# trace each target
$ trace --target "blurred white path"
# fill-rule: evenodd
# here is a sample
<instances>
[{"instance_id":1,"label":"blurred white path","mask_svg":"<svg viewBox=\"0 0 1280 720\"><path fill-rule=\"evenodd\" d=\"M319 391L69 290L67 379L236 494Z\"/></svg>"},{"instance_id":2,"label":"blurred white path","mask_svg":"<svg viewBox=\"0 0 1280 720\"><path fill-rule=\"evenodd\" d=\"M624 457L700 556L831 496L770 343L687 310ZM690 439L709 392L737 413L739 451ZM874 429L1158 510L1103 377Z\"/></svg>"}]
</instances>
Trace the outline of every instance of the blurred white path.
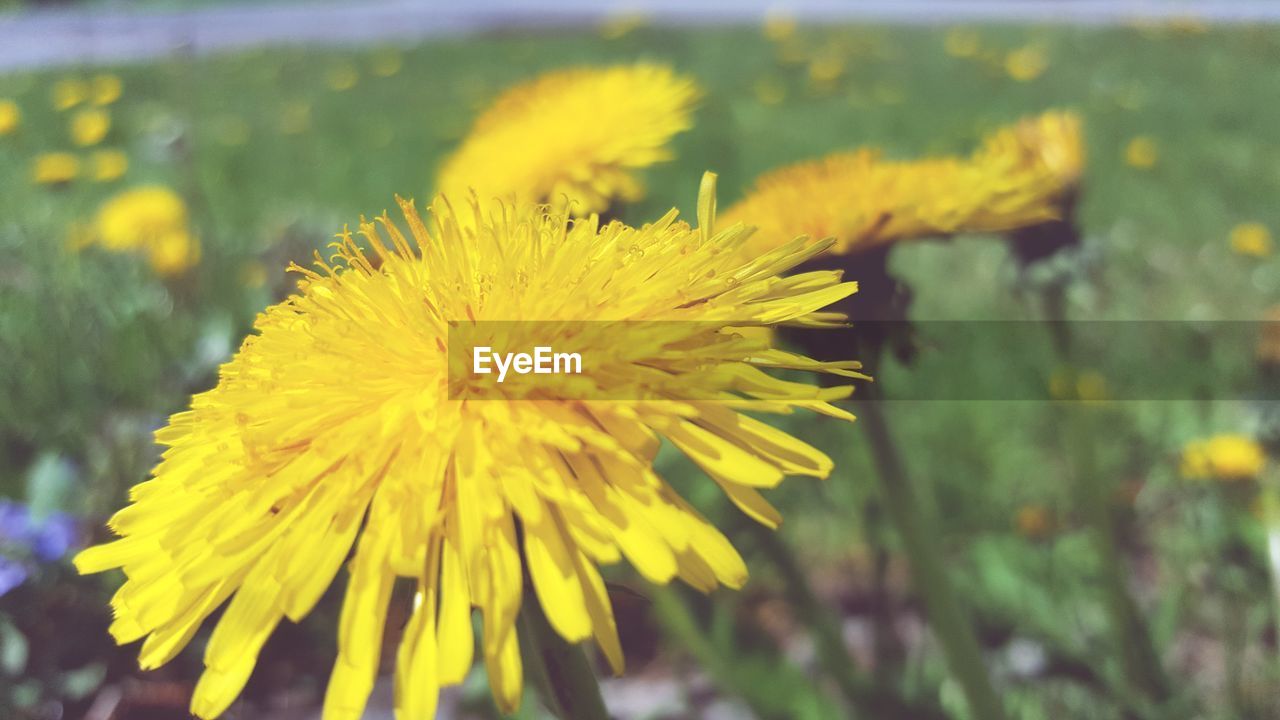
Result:
<instances>
[{"instance_id":1,"label":"blurred white path","mask_svg":"<svg viewBox=\"0 0 1280 720\"><path fill-rule=\"evenodd\" d=\"M401 42L432 36L508 29L590 25L626 13L636 13L662 24L707 24L757 22L770 10L778 10L805 22L833 20L922 24L992 22L1105 24L1186 17L1221 23L1280 22L1280 2L1249 0L1182 2L1175 0L648 0L466 0L457 3L434 0L322 0L318 2L294 2L217 4L190 9L135 8L126 4L27 10L0 15L0 70L69 65L90 65L142 59L179 53L198 54L277 43L330 43L359 44L374 41Z\"/></svg>"}]
</instances>

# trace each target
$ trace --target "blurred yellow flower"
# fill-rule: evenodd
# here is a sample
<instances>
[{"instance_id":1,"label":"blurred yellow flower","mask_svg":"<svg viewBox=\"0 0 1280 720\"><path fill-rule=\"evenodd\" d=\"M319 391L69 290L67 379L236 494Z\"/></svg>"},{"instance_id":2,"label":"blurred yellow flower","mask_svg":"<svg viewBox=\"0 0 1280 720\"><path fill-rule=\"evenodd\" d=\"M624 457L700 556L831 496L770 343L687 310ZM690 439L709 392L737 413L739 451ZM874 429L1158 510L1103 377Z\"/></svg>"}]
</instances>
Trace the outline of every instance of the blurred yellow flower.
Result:
<instances>
[{"instance_id":1,"label":"blurred yellow flower","mask_svg":"<svg viewBox=\"0 0 1280 720\"><path fill-rule=\"evenodd\" d=\"M845 152L775 170L759 177L746 197L724 212L725 222L740 222L758 228L743 248L749 254L764 253L801 233L813 238L835 237L834 253L856 252L895 241L960 233L1005 231L1057 218L1062 202L1077 189L1084 161L1079 118L1070 112L1048 112L991 133L970 157L945 157L906 162L886 161L872 148Z\"/></svg>"},{"instance_id":2,"label":"blurred yellow flower","mask_svg":"<svg viewBox=\"0 0 1280 720\"><path fill-rule=\"evenodd\" d=\"M51 97L54 108L59 111L64 111L72 108L86 100L89 93L88 86L83 80L76 78L65 78L55 82L51 89Z\"/></svg>"},{"instance_id":3,"label":"blurred yellow flower","mask_svg":"<svg viewBox=\"0 0 1280 720\"><path fill-rule=\"evenodd\" d=\"M301 134L309 129L311 125L311 105L305 101L292 101L284 105L281 110L279 116L280 131L284 134L289 135Z\"/></svg>"},{"instance_id":4,"label":"blurred yellow flower","mask_svg":"<svg viewBox=\"0 0 1280 720\"><path fill-rule=\"evenodd\" d=\"M380 77L391 77L400 72L403 66L403 54L400 50L393 48L385 48L375 53L371 61L370 70L373 75Z\"/></svg>"},{"instance_id":5,"label":"blurred yellow flower","mask_svg":"<svg viewBox=\"0 0 1280 720\"><path fill-rule=\"evenodd\" d=\"M165 451L153 473L108 524L120 538L82 551L74 561L82 574L121 568L127 580L113 599L112 635L120 644L142 640L139 665L150 670L171 661L221 605L189 710L201 719L221 716L242 691L267 639L282 620L301 621L348 566L334 667L323 702L325 718L360 718L377 679L387 631L400 636L395 663L395 717L410 720L434 719L439 688L462 683L481 654L498 710L511 715L520 704L524 684L518 621L523 603L538 604L553 632L569 643L595 642L616 674L625 666L613 609L599 566L627 559L648 581L665 585L678 579L703 592L743 586L749 570L729 540L659 475L652 461L664 443L685 454L751 519L775 529L782 517L760 492L794 476L827 477L834 463L818 449L745 413L812 411L848 421L853 417L830 402L849 396L849 386L824 388L771 374L778 368L858 377L853 362L822 363L759 343L733 342L729 328L799 321L856 290L830 271L778 277L823 249L801 244L745 262L733 251L748 229L715 227L712 183L705 180L698 201L698 228L677 220L675 211L641 227L572 221L565 210L519 202L491 215L463 198L437 198L424 222L410 201L400 201L402 223L385 215L339 236L331 259L301 273L296 294L258 315L253 332L220 371L218 382L155 434ZM449 399L446 347L452 317L478 321L659 321L635 344L567 330L593 358L593 373L579 376L600 398L641 384L655 388L654 400L468 402ZM416 586L410 617L392 631L389 603L396 585L407 579ZM479 610L480 643L472 632L473 611ZM522 341L499 329L499 343Z\"/></svg>"},{"instance_id":6,"label":"blurred yellow flower","mask_svg":"<svg viewBox=\"0 0 1280 720\"><path fill-rule=\"evenodd\" d=\"M249 124L241 117L234 115L225 115L214 118L211 122L213 136L219 144L229 147L236 147L245 145L249 140L251 132Z\"/></svg>"},{"instance_id":7,"label":"blurred yellow flower","mask_svg":"<svg viewBox=\"0 0 1280 720\"><path fill-rule=\"evenodd\" d=\"M345 91L354 88L359 79L358 71L355 66L347 62L342 62L331 67L326 74L325 78L328 86L335 91Z\"/></svg>"},{"instance_id":8,"label":"blurred yellow flower","mask_svg":"<svg viewBox=\"0 0 1280 720\"><path fill-rule=\"evenodd\" d=\"M64 152L43 153L34 158L32 178L35 183L44 185L68 183L80 174L80 161L75 155Z\"/></svg>"},{"instance_id":9,"label":"blurred yellow flower","mask_svg":"<svg viewBox=\"0 0 1280 720\"><path fill-rule=\"evenodd\" d=\"M953 27L946 32L944 39L944 48L947 54L959 58L968 58L976 56L980 48L980 38L978 33L969 28L959 27Z\"/></svg>"},{"instance_id":10,"label":"blurred yellow flower","mask_svg":"<svg viewBox=\"0 0 1280 720\"><path fill-rule=\"evenodd\" d=\"M268 272L265 265L259 261L248 261L241 265L240 272L240 279L243 286L254 289L263 287L266 283L268 279Z\"/></svg>"},{"instance_id":11,"label":"blurred yellow flower","mask_svg":"<svg viewBox=\"0 0 1280 720\"><path fill-rule=\"evenodd\" d=\"M831 51L823 51L810 59L807 72L810 80L817 84L831 83L840 78L845 72L845 60L839 53Z\"/></svg>"},{"instance_id":12,"label":"blurred yellow flower","mask_svg":"<svg viewBox=\"0 0 1280 720\"><path fill-rule=\"evenodd\" d=\"M101 74L94 77L91 84L91 100L93 104L100 106L110 105L115 102L122 96L123 82L116 74Z\"/></svg>"},{"instance_id":13,"label":"blurred yellow flower","mask_svg":"<svg viewBox=\"0 0 1280 720\"><path fill-rule=\"evenodd\" d=\"M200 242L185 229L171 231L154 238L146 249L146 256L149 264L155 273L162 276L173 276L181 274L198 263L201 255Z\"/></svg>"},{"instance_id":14,"label":"blurred yellow flower","mask_svg":"<svg viewBox=\"0 0 1280 720\"><path fill-rule=\"evenodd\" d=\"M1230 244L1233 251L1241 255L1256 257L1266 257L1272 253L1273 245L1271 234L1266 226L1257 222L1246 222L1235 226L1230 233Z\"/></svg>"},{"instance_id":15,"label":"blurred yellow flower","mask_svg":"<svg viewBox=\"0 0 1280 720\"><path fill-rule=\"evenodd\" d=\"M1260 444L1252 438L1242 435L1222 434L1207 439L1190 442L1184 447L1181 468L1183 476L1192 479L1213 479L1227 481L1247 480L1257 477L1267 464L1266 454Z\"/></svg>"},{"instance_id":16,"label":"blurred yellow flower","mask_svg":"<svg viewBox=\"0 0 1280 720\"><path fill-rule=\"evenodd\" d=\"M1004 67L1007 74L1016 81L1026 82L1041 76L1048 66L1048 58L1045 49L1038 45L1032 44L1012 51L1005 58Z\"/></svg>"},{"instance_id":17,"label":"blurred yellow flower","mask_svg":"<svg viewBox=\"0 0 1280 720\"><path fill-rule=\"evenodd\" d=\"M149 185L132 188L119 193L105 202L98 211L95 222L96 235L100 244L108 250L119 251L145 249L160 243L161 239L188 232L188 213L185 201L175 192L165 186Z\"/></svg>"},{"instance_id":18,"label":"blurred yellow flower","mask_svg":"<svg viewBox=\"0 0 1280 720\"><path fill-rule=\"evenodd\" d=\"M1021 506L1015 513L1014 524L1018 533L1027 539L1040 540L1049 536L1055 528L1056 523L1050 510L1046 506L1035 504Z\"/></svg>"},{"instance_id":19,"label":"blurred yellow flower","mask_svg":"<svg viewBox=\"0 0 1280 720\"><path fill-rule=\"evenodd\" d=\"M5 98L0 98L0 136L8 135L16 131L21 123L21 111L17 103L12 100Z\"/></svg>"},{"instance_id":20,"label":"blurred yellow flower","mask_svg":"<svg viewBox=\"0 0 1280 720\"><path fill-rule=\"evenodd\" d=\"M120 178L127 172L129 164L127 155L123 151L112 149L95 151L90 157L91 176L95 181L104 182L112 181Z\"/></svg>"},{"instance_id":21,"label":"blurred yellow flower","mask_svg":"<svg viewBox=\"0 0 1280 720\"><path fill-rule=\"evenodd\" d=\"M101 142L106 136L110 129L111 123L110 115L104 110L93 108L79 110L72 116L69 127L69 133L73 142L77 145L82 147L95 145Z\"/></svg>"},{"instance_id":22,"label":"blurred yellow flower","mask_svg":"<svg viewBox=\"0 0 1280 720\"><path fill-rule=\"evenodd\" d=\"M1125 146L1124 156L1125 161L1129 166L1141 169L1148 169L1154 166L1158 160L1158 148L1153 138L1144 135L1135 137Z\"/></svg>"},{"instance_id":23,"label":"blurred yellow flower","mask_svg":"<svg viewBox=\"0 0 1280 720\"><path fill-rule=\"evenodd\" d=\"M770 40L777 42L784 42L795 37L797 30L797 23L794 17L788 14L775 11L767 14L763 24L763 33Z\"/></svg>"},{"instance_id":24,"label":"blurred yellow flower","mask_svg":"<svg viewBox=\"0 0 1280 720\"><path fill-rule=\"evenodd\" d=\"M758 79L753 86L753 93L757 101L764 105L776 105L785 100L787 93L787 88L784 82L778 78L770 76Z\"/></svg>"},{"instance_id":25,"label":"blurred yellow flower","mask_svg":"<svg viewBox=\"0 0 1280 720\"><path fill-rule=\"evenodd\" d=\"M691 127L691 109L699 92L694 82L663 65L638 64L601 68L570 69L549 73L505 91L476 121L459 149L442 163L436 188L452 197L464 197L474 188L483 203L498 198L560 203L568 200L575 216L605 210L614 200L631 201L643 196L643 185L635 171L672 157L668 144L674 135Z\"/></svg>"},{"instance_id":26,"label":"blurred yellow flower","mask_svg":"<svg viewBox=\"0 0 1280 720\"><path fill-rule=\"evenodd\" d=\"M649 18L645 13L634 11L623 11L612 14L601 23L598 29L599 35L603 38L609 40L619 39L644 26L649 22Z\"/></svg>"}]
</instances>

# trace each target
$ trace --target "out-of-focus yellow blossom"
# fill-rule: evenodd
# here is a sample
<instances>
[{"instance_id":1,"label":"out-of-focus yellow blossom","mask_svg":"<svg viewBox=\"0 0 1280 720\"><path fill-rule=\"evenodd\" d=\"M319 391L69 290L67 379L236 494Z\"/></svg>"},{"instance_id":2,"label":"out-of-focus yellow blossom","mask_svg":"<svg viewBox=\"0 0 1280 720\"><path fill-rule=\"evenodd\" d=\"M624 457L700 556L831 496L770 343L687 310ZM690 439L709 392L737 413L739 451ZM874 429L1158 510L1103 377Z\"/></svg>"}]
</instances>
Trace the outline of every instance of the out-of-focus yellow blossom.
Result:
<instances>
[{"instance_id":1,"label":"out-of-focus yellow blossom","mask_svg":"<svg viewBox=\"0 0 1280 720\"><path fill-rule=\"evenodd\" d=\"M304 101L294 101L285 104L281 109L279 116L279 125L282 133L288 135L300 134L308 130L311 125L311 105Z\"/></svg>"},{"instance_id":2,"label":"out-of-focus yellow blossom","mask_svg":"<svg viewBox=\"0 0 1280 720\"><path fill-rule=\"evenodd\" d=\"M75 179L80 173L80 161L74 154L63 152L42 153L33 160L32 178L35 183L43 185L62 184Z\"/></svg>"},{"instance_id":3,"label":"out-of-focus yellow blossom","mask_svg":"<svg viewBox=\"0 0 1280 720\"><path fill-rule=\"evenodd\" d=\"M201 255L201 247L199 242L187 229L170 231L157 237L146 247L147 261L155 273L162 276L175 276L183 273L198 263Z\"/></svg>"},{"instance_id":4,"label":"out-of-focus yellow blossom","mask_svg":"<svg viewBox=\"0 0 1280 720\"><path fill-rule=\"evenodd\" d=\"M92 146L99 143L105 138L111 127L111 117L105 110L94 108L88 108L76 112L71 118L69 128L69 133L74 144L83 147Z\"/></svg>"},{"instance_id":5,"label":"out-of-focus yellow blossom","mask_svg":"<svg viewBox=\"0 0 1280 720\"><path fill-rule=\"evenodd\" d=\"M1032 80L1040 76L1048 68L1048 58L1045 49L1038 45L1032 44L1012 51L1005 58L1004 67L1007 74L1016 81L1025 82Z\"/></svg>"},{"instance_id":6,"label":"out-of-focus yellow blossom","mask_svg":"<svg viewBox=\"0 0 1280 720\"><path fill-rule=\"evenodd\" d=\"M596 642L615 673L625 666L613 609L599 566L627 560L651 583L682 581L704 592L743 585L749 570L728 539L659 475L652 461L666 443L698 465L748 517L775 529L782 517L760 492L794 476L827 477L834 465L821 451L744 412L787 413L800 409L853 420L830 401L848 397L850 387L822 388L772 374L778 368L857 377L853 362L820 362L734 336L731 328L805 322L856 289L832 271L779 277L824 249L801 242L745 262L734 249L749 229L715 227L713 186L708 178L698 199L698 227L677 220L675 211L639 228L571 219L565 210L518 203L492 214L462 198L438 198L425 222L409 201L400 201L402 222L385 215L339 236L330 260L302 273L297 293L258 315L253 332L219 374L217 386L196 396L155 435L166 449L150 480L132 489L129 504L108 523L119 539L84 550L74 561L84 574L120 568L128 580L114 596L111 634L120 644L141 640L140 665L152 669L174 659L205 619L224 606L204 650L204 668L189 707L201 719L222 715L245 687L266 640L283 620L307 617L347 564L345 600L337 628L337 657L324 700L326 719L360 718L379 673L393 589L406 578L416 585L411 617L393 631L400 637L394 672L396 718L434 719L439 688L461 683L481 654L498 709L509 715L519 706L524 683L517 621L523 603L537 603L553 631L568 643ZM560 338L593 354L592 373L577 376L602 399L618 389L651 388L652 399L577 401L517 394L511 402L469 402L450 399L449 327L455 317L471 317L479 327L506 320L496 339L504 346L547 335L537 329L583 322L616 326L653 319L633 342L566 329ZM479 610L480 643L473 636L473 611Z\"/></svg>"},{"instance_id":7,"label":"out-of-focus yellow blossom","mask_svg":"<svg viewBox=\"0 0 1280 720\"><path fill-rule=\"evenodd\" d=\"M265 265L259 261L248 261L241 265L240 272L240 279L243 286L254 289L263 287L266 283L268 279L268 273Z\"/></svg>"},{"instance_id":8,"label":"out-of-focus yellow blossom","mask_svg":"<svg viewBox=\"0 0 1280 720\"><path fill-rule=\"evenodd\" d=\"M784 82L778 78L770 76L761 78L753 84L753 93L757 101L764 105L776 105L785 100L787 93L787 88Z\"/></svg>"},{"instance_id":9,"label":"out-of-focus yellow blossom","mask_svg":"<svg viewBox=\"0 0 1280 720\"><path fill-rule=\"evenodd\" d=\"M21 123L21 111L17 103L12 100L4 98L0 98L0 136L10 135L17 130Z\"/></svg>"},{"instance_id":10,"label":"out-of-focus yellow blossom","mask_svg":"<svg viewBox=\"0 0 1280 720\"><path fill-rule=\"evenodd\" d=\"M99 74L92 79L90 100L93 104L101 106L109 105L115 102L121 97L123 89L123 81L115 74Z\"/></svg>"},{"instance_id":11,"label":"out-of-focus yellow blossom","mask_svg":"<svg viewBox=\"0 0 1280 720\"><path fill-rule=\"evenodd\" d=\"M219 144L229 147L237 147L245 145L249 141L251 130L247 121L237 115L223 115L212 120L212 133L215 139Z\"/></svg>"},{"instance_id":12,"label":"out-of-focus yellow blossom","mask_svg":"<svg viewBox=\"0 0 1280 720\"><path fill-rule=\"evenodd\" d=\"M107 200L99 209L95 222L95 229L99 243L108 250L117 251L148 249L163 238L188 232L188 211L185 201L175 192L165 186L149 185L128 189Z\"/></svg>"},{"instance_id":13,"label":"out-of-focus yellow blossom","mask_svg":"<svg viewBox=\"0 0 1280 720\"><path fill-rule=\"evenodd\" d=\"M846 152L776 170L759 177L747 196L724 213L726 222L740 222L758 227L744 249L750 254L767 252L797 234L836 238L835 253L850 253L901 240L963 233L1005 231L1057 218L1062 202L1077 190L1084 159L1079 117L1069 112L1050 112L993 132L970 157L945 157L915 161L886 161L872 148Z\"/></svg>"},{"instance_id":14,"label":"out-of-focus yellow blossom","mask_svg":"<svg viewBox=\"0 0 1280 720\"><path fill-rule=\"evenodd\" d=\"M1265 451L1258 442L1246 435L1222 434L1207 439L1190 442L1184 447L1181 466L1183 476L1192 479L1209 479L1225 481L1238 481L1256 478L1266 466L1267 462Z\"/></svg>"},{"instance_id":15,"label":"out-of-focus yellow blossom","mask_svg":"<svg viewBox=\"0 0 1280 720\"><path fill-rule=\"evenodd\" d=\"M948 30L944 38L944 48L947 54L959 58L968 58L976 56L981 46L980 36L972 29L961 27L955 27Z\"/></svg>"},{"instance_id":16,"label":"out-of-focus yellow blossom","mask_svg":"<svg viewBox=\"0 0 1280 720\"><path fill-rule=\"evenodd\" d=\"M1125 162L1130 166L1141 169L1148 169L1154 166L1158 160L1158 148L1153 138L1144 135L1135 137L1128 142L1125 148L1124 155Z\"/></svg>"},{"instance_id":17,"label":"out-of-focus yellow blossom","mask_svg":"<svg viewBox=\"0 0 1280 720\"><path fill-rule=\"evenodd\" d=\"M769 12L766 17L763 24L763 34L770 40L777 42L783 42L791 40L796 36L798 27L795 18L788 14L780 12Z\"/></svg>"},{"instance_id":18,"label":"out-of-focus yellow blossom","mask_svg":"<svg viewBox=\"0 0 1280 720\"><path fill-rule=\"evenodd\" d=\"M51 89L51 97L54 108L59 111L69 110L85 101L89 94L88 84L83 80L76 78L65 78L55 82Z\"/></svg>"},{"instance_id":19,"label":"out-of-focus yellow blossom","mask_svg":"<svg viewBox=\"0 0 1280 720\"><path fill-rule=\"evenodd\" d=\"M606 209L614 200L629 201L642 197L644 187L636 171L671 158L670 138L690 127L692 106L699 93L693 81L661 65L637 64L605 68L573 69L549 73L505 91L476 121L460 148L444 161L436 183L441 192L452 197L465 197L473 188L483 203L497 198L556 203L568 201L573 214L580 216Z\"/></svg>"},{"instance_id":20,"label":"out-of-focus yellow blossom","mask_svg":"<svg viewBox=\"0 0 1280 720\"><path fill-rule=\"evenodd\" d=\"M832 51L825 51L815 55L810 61L808 67L808 78L815 83L822 84L831 83L840 78L845 73L845 60L839 53Z\"/></svg>"},{"instance_id":21,"label":"out-of-focus yellow blossom","mask_svg":"<svg viewBox=\"0 0 1280 720\"><path fill-rule=\"evenodd\" d=\"M1027 539L1040 540L1049 536L1055 529L1056 523L1052 513L1047 507L1037 504L1030 504L1019 507L1015 514L1014 524L1018 533Z\"/></svg>"},{"instance_id":22,"label":"out-of-focus yellow blossom","mask_svg":"<svg viewBox=\"0 0 1280 720\"><path fill-rule=\"evenodd\" d=\"M326 74L326 82L329 87L336 91L344 91L352 89L358 83L359 77L358 72L354 65L345 62L332 66Z\"/></svg>"},{"instance_id":23,"label":"out-of-focus yellow blossom","mask_svg":"<svg viewBox=\"0 0 1280 720\"><path fill-rule=\"evenodd\" d=\"M370 64L370 72L374 75L380 77L390 77L399 73L403 66L403 53L397 48L385 48L375 53Z\"/></svg>"},{"instance_id":24,"label":"out-of-focus yellow blossom","mask_svg":"<svg viewBox=\"0 0 1280 720\"><path fill-rule=\"evenodd\" d=\"M112 149L95 151L90 157L89 161L91 170L90 175L94 181L105 182L112 181L120 178L127 172L129 164L127 155L123 151Z\"/></svg>"},{"instance_id":25,"label":"out-of-focus yellow blossom","mask_svg":"<svg viewBox=\"0 0 1280 720\"><path fill-rule=\"evenodd\" d=\"M1230 246L1235 253L1242 255L1256 257L1266 257L1272 253L1273 245L1271 234L1266 226L1257 222L1246 222L1235 226L1230 233Z\"/></svg>"},{"instance_id":26,"label":"out-of-focus yellow blossom","mask_svg":"<svg viewBox=\"0 0 1280 720\"><path fill-rule=\"evenodd\" d=\"M623 11L607 17L600 25L598 29L599 35L603 38L609 40L619 39L643 27L649 23L649 17L642 12L630 11Z\"/></svg>"}]
</instances>

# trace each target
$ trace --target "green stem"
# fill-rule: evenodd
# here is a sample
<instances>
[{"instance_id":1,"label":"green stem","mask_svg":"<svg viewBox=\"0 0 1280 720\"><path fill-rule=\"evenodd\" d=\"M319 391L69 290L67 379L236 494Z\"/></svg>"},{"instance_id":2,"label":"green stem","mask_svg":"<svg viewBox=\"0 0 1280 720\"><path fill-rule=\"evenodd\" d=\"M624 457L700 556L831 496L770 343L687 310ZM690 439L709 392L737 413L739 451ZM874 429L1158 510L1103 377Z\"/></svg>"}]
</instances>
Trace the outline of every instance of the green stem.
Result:
<instances>
[{"instance_id":1,"label":"green stem","mask_svg":"<svg viewBox=\"0 0 1280 720\"><path fill-rule=\"evenodd\" d=\"M875 717L916 718L923 720L942 720L946 717L939 708L911 704L888 688L878 687L862 675L843 641L843 634L838 620L817 597L790 547L775 532L756 523L751 523L749 532L764 554L780 572L789 604L796 609L798 616L807 626L816 648L819 661L826 673L834 679L847 702L858 712L857 716Z\"/></svg>"},{"instance_id":2,"label":"green stem","mask_svg":"<svg viewBox=\"0 0 1280 720\"><path fill-rule=\"evenodd\" d=\"M1082 516L1091 527L1099 563L1105 603L1113 635L1126 677L1132 688L1150 701L1162 706L1170 697L1170 687L1140 611L1127 586L1124 564L1116 538L1116 525L1109 487L1104 481L1096 466L1092 417L1093 407L1082 404L1067 409L1070 415L1068 426L1070 451L1075 461L1075 485L1078 507Z\"/></svg>"},{"instance_id":3,"label":"green stem","mask_svg":"<svg viewBox=\"0 0 1280 720\"><path fill-rule=\"evenodd\" d=\"M941 647L951 673L962 689L969 705L970 717L980 720L999 720L1005 717L1005 711L988 677L982 652L972 627L953 589L929 521L922 509L884 415L877 386L868 384L860 389L865 399L857 403L859 417L869 441L885 507L901 538L909 561L915 586L924 599L930 625Z\"/></svg>"},{"instance_id":4,"label":"green stem","mask_svg":"<svg viewBox=\"0 0 1280 720\"><path fill-rule=\"evenodd\" d=\"M581 644L569 644L550 626L536 598L530 591L522 604L519 621L527 657L525 667L538 687L548 708L562 720L609 720L610 716L605 706L594 672Z\"/></svg>"}]
</instances>

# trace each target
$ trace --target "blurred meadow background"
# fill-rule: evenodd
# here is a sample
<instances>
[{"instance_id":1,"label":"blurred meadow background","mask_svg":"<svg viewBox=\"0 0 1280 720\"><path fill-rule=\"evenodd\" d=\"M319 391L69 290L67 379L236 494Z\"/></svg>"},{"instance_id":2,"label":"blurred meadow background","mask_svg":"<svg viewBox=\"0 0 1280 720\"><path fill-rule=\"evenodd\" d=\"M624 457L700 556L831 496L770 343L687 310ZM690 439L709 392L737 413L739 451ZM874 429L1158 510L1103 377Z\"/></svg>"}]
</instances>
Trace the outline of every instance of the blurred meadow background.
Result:
<instances>
[{"instance_id":1,"label":"blurred meadow background","mask_svg":"<svg viewBox=\"0 0 1280 720\"><path fill-rule=\"evenodd\" d=\"M1083 243L1031 269L1020 266L1001 236L965 236L893 247L888 269L911 288L913 320L1039 320L1042 287L1061 287L1070 320L1262 320L1280 301L1280 261L1272 252L1280 207L1280 27L1216 23L1189 15L1103 26L992 24L917 26L799 22L779 12L756 24L680 27L635 14L589 27L510 28L462 36L343 47L272 45L199 56L180 53L131 64L0 70L0 686L0 718L184 718L208 626L176 661L154 673L137 670L135 647L116 648L106 631L117 575L78 577L68 561L74 550L108 535L104 522L157 459L152 433L216 377L261 310L293 290L289 262L306 265L342 226L391 207L393 193L427 198L437 167L498 92L547 70L646 61L668 64L703 87L692 128L673 141L674 160L643 171L647 194L614 214L636 225L675 207L691 217L701 172L717 171L721 207L739 199L760 172L835 151L873 145L895 160L971 152L985 134L1026 116L1057 108L1081 115L1087 159L1075 219ZM1270 447L1280 437L1270 407L1245 392L1201 400L1108 402L1104 361L1006 379L1029 400L882 403L950 580L979 641L987 671L1010 718L1280 718L1275 558L1267 550L1280 539ZM667 478L736 542L753 574L741 593L649 587L624 565L610 571L629 674L604 681L605 698L617 718L973 718L940 650L875 478L876 468L864 427L799 416L772 420L835 458L832 478L794 480L767 494L788 519L774 538L755 530L709 480L676 453L660 456ZM277 630L232 718L316 718L333 653L339 596L333 589L310 618ZM1267 343L1220 348L1207 341L1140 359L1202 377L1231 374L1242 388L1267 382ZM1137 678L1116 631L1108 576L1118 570L1156 657L1148 680ZM925 344L911 365L892 360L876 374L884 394L911 373L951 387L970 382L941 346ZM443 699L441 717L498 718L478 665L469 682ZM1116 564L1111 564L1078 492L1084 472L1104 496ZM145 244L119 229L141 221L165 229ZM389 717L389 687L380 687L367 717ZM531 691L519 717L545 717Z\"/></svg>"}]
</instances>

